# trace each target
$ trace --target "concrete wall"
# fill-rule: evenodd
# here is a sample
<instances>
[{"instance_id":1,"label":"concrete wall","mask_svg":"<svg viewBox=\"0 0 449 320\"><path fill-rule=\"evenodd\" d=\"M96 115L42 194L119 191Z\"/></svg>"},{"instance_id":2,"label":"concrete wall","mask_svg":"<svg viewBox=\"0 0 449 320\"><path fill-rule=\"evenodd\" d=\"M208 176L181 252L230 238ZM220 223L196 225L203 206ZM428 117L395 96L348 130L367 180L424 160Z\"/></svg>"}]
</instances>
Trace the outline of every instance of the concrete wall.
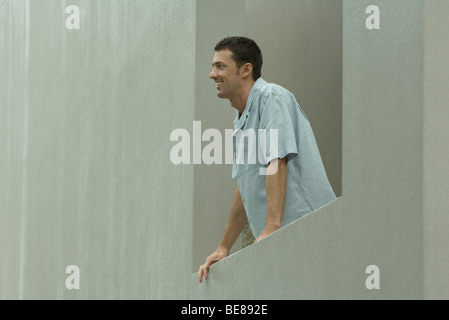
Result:
<instances>
[{"instance_id":1,"label":"concrete wall","mask_svg":"<svg viewBox=\"0 0 449 320\"><path fill-rule=\"evenodd\" d=\"M0 2L1 45L0 166L0 298L116 299L151 298L186 298L185 284L191 273L193 190L193 166L174 166L170 161L170 133L175 128L190 128L195 112L195 29L196 1L177 1L55 0L13 0ZM65 9L70 4L79 5L81 12L81 30L67 30ZM77 265L80 270L80 290L67 290L65 285L67 265Z\"/></svg>"},{"instance_id":2,"label":"concrete wall","mask_svg":"<svg viewBox=\"0 0 449 320\"><path fill-rule=\"evenodd\" d=\"M449 209L449 125L449 65L448 61L449 43L449 34L444 31L449 29L449 22L447 18L449 11L449 2L442 0L429 2L425 1L423 5L423 15L424 19L423 32L424 51L423 66L424 73L423 106L423 165L424 169L423 184L423 195L424 269L424 299L449 299L449 219L448 215Z\"/></svg>"}]
</instances>

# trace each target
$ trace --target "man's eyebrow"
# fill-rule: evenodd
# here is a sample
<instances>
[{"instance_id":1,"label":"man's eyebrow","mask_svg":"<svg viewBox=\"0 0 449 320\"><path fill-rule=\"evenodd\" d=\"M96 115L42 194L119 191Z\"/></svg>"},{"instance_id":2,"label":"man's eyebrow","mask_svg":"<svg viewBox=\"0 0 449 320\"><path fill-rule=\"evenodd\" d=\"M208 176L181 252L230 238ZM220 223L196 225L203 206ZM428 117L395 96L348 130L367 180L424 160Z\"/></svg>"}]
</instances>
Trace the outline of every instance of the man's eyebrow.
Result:
<instances>
[{"instance_id":1,"label":"man's eyebrow","mask_svg":"<svg viewBox=\"0 0 449 320\"><path fill-rule=\"evenodd\" d=\"M215 61L217 62L212 62L212 66L219 64L227 65L223 62L221 61Z\"/></svg>"}]
</instances>

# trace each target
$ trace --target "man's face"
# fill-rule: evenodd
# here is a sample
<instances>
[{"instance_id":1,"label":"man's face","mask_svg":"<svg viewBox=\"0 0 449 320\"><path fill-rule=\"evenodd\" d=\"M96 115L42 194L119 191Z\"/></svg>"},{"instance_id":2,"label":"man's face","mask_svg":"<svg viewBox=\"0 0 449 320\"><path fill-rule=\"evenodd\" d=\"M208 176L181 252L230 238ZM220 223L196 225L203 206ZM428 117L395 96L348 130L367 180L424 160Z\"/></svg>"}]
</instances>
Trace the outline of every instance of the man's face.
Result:
<instances>
[{"instance_id":1,"label":"man's face","mask_svg":"<svg viewBox=\"0 0 449 320\"><path fill-rule=\"evenodd\" d=\"M226 49L215 52L214 58L212 64L213 68L209 76L216 84L217 91L217 96L221 98L226 98L232 100L239 92L241 85L241 80L240 71L237 67L236 62L231 58L232 52Z\"/></svg>"}]
</instances>

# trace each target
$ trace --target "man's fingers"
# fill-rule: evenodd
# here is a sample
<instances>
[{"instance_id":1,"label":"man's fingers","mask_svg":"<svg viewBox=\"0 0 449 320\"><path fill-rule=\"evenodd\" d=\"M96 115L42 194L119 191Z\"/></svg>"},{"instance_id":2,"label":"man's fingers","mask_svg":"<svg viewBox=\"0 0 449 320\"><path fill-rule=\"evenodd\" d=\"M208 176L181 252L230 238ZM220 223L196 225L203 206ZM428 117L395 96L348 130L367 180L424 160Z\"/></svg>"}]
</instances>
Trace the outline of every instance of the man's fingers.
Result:
<instances>
[{"instance_id":1,"label":"man's fingers","mask_svg":"<svg viewBox=\"0 0 449 320\"><path fill-rule=\"evenodd\" d=\"M202 282L203 274L206 280L209 278L208 277L208 267L209 265L210 264L206 263L200 267L198 274L198 278L199 282Z\"/></svg>"},{"instance_id":2,"label":"man's fingers","mask_svg":"<svg viewBox=\"0 0 449 320\"><path fill-rule=\"evenodd\" d=\"M198 274L198 278L199 282L202 282L202 278L204 274L204 276L207 281L208 277L209 266L219 261L221 259L219 258L212 259L208 258L206 261L206 263L200 267Z\"/></svg>"},{"instance_id":3,"label":"man's fingers","mask_svg":"<svg viewBox=\"0 0 449 320\"><path fill-rule=\"evenodd\" d=\"M203 274L206 281L208 278L208 274L209 266L214 263L218 261L219 260L213 260L215 261L207 262L201 266L199 271L198 278L199 282L203 282L202 281Z\"/></svg>"},{"instance_id":4,"label":"man's fingers","mask_svg":"<svg viewBox=\"0 0 449 320\"><path fill-rule=\"evenodd\" d=\"M202 282L203 272L203 266L200 266L200 268L198 274L198 281L201 282Z\"/></svg>"},{"instance_id":5,"label":"man's fingers","mask_svg":"<svg viewBox=\"0 0 449 320\"><path fill-rule=\"evenodd\" d=\"M204 269L204 276L207 281L208 278L208 266L205 266Z\"/></svg>"}]
</instances>

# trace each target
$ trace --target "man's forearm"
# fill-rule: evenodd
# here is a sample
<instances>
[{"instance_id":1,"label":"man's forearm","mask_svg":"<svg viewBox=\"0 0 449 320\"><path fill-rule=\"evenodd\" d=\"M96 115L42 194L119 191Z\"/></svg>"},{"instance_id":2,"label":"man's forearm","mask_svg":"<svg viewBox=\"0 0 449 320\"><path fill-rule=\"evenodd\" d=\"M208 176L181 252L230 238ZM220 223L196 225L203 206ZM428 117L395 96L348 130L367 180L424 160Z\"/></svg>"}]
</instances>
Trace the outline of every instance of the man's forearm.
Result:
<instances>
[{"instance_id":1,"label":"man's forearm","mask_svg":"<svg viewBox=\"0 0 449 320\"><path fill-rule=\"evenodd\" d=\"M274 231L280 228L283 218L286 189L287 169L286 162L286 158L281 159L276 159L271 162L268 166L277 166L277 170L274 174L266 176L267 211L265 227L265 230L270 231ZM273 162L277 160L277 163Z\"/></svg>"},{"instance_id":2,"label":"man's forearm","mask_svg":"<svg viewBox=\"0 0 449 320\"><path fill-rule=\"evenodd\" d=\"M225 249L229 252L238 237L242 231L244 227L247 222L247 218L246 214L241 197L240 192L238 186L235 191L228 221L221 241L218 247Z\"/></svg>"}]
</instances>

